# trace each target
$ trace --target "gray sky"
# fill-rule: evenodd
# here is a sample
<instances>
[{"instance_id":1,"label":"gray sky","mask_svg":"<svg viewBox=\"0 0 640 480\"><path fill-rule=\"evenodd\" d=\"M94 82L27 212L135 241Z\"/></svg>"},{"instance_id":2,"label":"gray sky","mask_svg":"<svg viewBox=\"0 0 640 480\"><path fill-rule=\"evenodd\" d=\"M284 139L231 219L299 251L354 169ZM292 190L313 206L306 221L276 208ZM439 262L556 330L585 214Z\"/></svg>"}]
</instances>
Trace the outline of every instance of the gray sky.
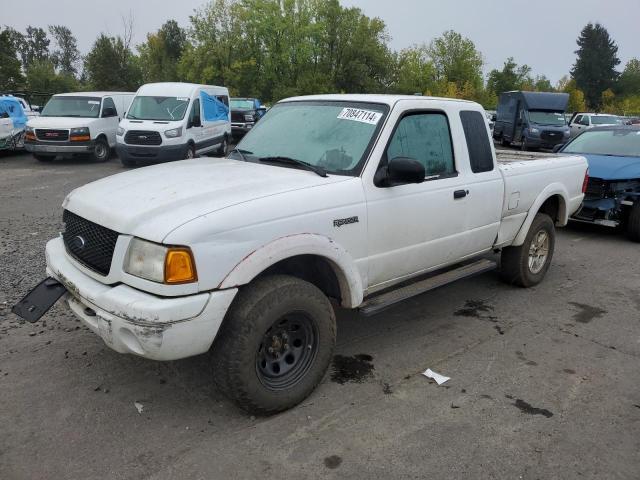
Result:
<instances>
[{"instance_id":1,"label":"gray sky","mask_svg":"<svg viewBox=\"0 0 640 480\"><path fill-rule=\"evenodd\" d=\"M518 64L525 63L533 67L533 74L544 74L554 82L567 73L575 59L576 39L583 26L590 21L603 23L619 46L620 68L632 57L640 57L637 25L640 18L640 0L634 0L420 0L340 0L343 5L360 7L367 15L381 17L385 22L392 38L391 47L397 49L429 41L446 30L453 29L472 39L485 58L485 72L502 65L506 57L513 56ZM45 27L49 24L65 24L72 30L78 39L81 51L86 54L98 33L121 34L123 30L121 17L132 13L135 20L134 45L143 42L147 32L158 29L166 20L173 18L182 26L188 26L188 18L194 9L204 4L204 0L89 0L82 2L75 0L1 0L3 8L0 22L22 31L28 24Z\"/></svg>"}]
</instances>

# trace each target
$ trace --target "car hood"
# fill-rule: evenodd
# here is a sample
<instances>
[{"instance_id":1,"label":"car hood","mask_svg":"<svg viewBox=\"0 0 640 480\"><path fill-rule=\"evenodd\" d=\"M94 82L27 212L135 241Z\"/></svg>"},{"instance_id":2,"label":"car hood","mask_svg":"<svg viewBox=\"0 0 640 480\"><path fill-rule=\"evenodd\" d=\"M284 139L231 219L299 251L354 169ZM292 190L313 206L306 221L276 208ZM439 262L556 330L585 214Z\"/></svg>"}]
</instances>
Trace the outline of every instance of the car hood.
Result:
<instances>
[{"instance_id":1,"label":"car hood","mask_svg":"<svg viewBox=\"0 0 640 480\"><path fill-rule=\"evenodd\" d=\"M27 123L27 127L38 128L51 128L55 129L62 128L77 128L90 126L99 118L79 117L45 117L39 116L37 117L30 117Z\"/></svg>"},{"instance_id":2,"label":"car hood","mask_svg":"<svg viewBox=\"0 0 640 480\"><path fill-rule=\"evenodd\" d=\"M71 192L64 201L63 207L82 217L121 233L133 235L160 243L174 229L198 217L236 205L287 192L341 182L351 178L342 176L321 177L310 171L224 159L201 158L193 160L168 163L139 169L119 174L90 183Z\"/></svg>"},{"instance_id":3,"label":"car hood","mask_svg":"<svg viewBox=\"0 0 640 480\"><path fill-rule=\"evenodd\" d=\"M589 176L595 178L600 178L606 180L624 180L640 178L640 157L610 156L604 155L584 154L583 156L587 159L589 166Z\"/></svg>"}]
</instances>

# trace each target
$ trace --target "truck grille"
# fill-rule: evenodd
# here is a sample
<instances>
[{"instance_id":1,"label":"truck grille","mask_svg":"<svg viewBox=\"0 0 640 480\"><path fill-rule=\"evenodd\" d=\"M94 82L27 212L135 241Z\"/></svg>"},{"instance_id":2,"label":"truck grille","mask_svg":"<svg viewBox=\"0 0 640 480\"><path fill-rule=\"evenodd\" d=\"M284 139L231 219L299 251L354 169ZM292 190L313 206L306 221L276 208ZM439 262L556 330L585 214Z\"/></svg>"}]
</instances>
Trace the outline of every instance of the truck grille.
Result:
<instances>
[{"instance_id":1,"label":"truck grille","mask_svg":"<svg viewBox=\"0 0 640 480\"><path fill-rule=\"evenodd\" d=\"M562 132L552 131L542 131L541 135L541 139L546 142L549 143L559 143L563 138L563 134Z\"/></svg>"},{"instance_id":2,"label":"truck grille","mask_svg":"<svg viewBox=\"0 0 640 480\"><path fill-rule=\"evenodd\" d=\"M250 113L252 112L236 111L232 111L231 114L231 121L234 123L245 123L245 118L244 120L245 113Z\"/></svg>"},{"instance_id":3,"label":"truck grille","mask_svg":"<svg viewBox=\"0 0 640 480\"><path fill-rule=\"evenodd\" d=\"M66 249L74 258L87 267L105 276L109 273L116 242L118 238L118 233L105 227L99 225L85 219L65 209L63 216L63 221L65 224L65 230L62 235Z\"/></svg>"},{"instance_id":4,"label":"truck grille","mask_svg":"<svg viewBox=\"0 0 640 480\"><path fill-rule=\"evenodd\" d=\"M585 194L585 198L596 199L600 199L605 197L607 192L608 186L607 182L602 179L598 178L593 178L589 177L587 188Z\"/></svg>"},{"instance_id":5,"label":"truck grille","mask_svg":"<svg viewBox=\"0 0 640 480\"><path fill-rule=\"evenodd\" d=\"M38 140L49 141L69 141L69 130L55 129L36 129L36 136Z\"/></svg>"},{"instance_id":6,"label":"truck grille","mask_svg":"<svg viewBox=\"0 0 640 480\"><path fill-rule=\"evenodd\" d=\"M162 139L159 132L152 131L148 131L130 130L126 134L124 139L125 143L133 145L162 145Z\"/></svg>"}]
</instances>

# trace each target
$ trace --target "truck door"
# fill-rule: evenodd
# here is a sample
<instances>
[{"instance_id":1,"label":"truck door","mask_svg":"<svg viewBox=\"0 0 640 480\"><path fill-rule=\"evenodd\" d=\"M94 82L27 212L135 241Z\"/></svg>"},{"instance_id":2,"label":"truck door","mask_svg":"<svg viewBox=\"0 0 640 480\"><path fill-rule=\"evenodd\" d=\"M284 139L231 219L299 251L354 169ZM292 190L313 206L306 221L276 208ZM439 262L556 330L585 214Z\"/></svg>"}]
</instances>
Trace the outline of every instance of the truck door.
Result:
<instances>
[{"instance_id":1,"label":"truck door","mask_svg":"<svg viewBox=\"0 0 640 480\"><path fill-rule=\"evenodd\" d=\"M523 134L523 129L525 128L526 124L525 112L523 106L523 104L520 100L518 103L517 113L515 121L514 132L513 140L516 142L520 142L522 138Z\"/></svg>"},{"instance_id":2,"label":"truck door","mask_svg":"<svg viewBox=\"0 0 640 480\"><path fill-rule=\"evenodd\" d=\"M458 112L444 102L442 110L424 110L424 101L403 101L405 113L392 115L390 119L395 125L377 166L367 171L382 169L393 157L409 157L417 160L425 166L426 176L424 183L382 187L375 186L373 178L364 177L368 216L369 286L381 286L424 271L455 262L472 252L490 247L496 234L485 232L483 223L494 222L497 213L492 212L489 221L483 210L494 206L487 204L487 187L476 188L482 179L470 178L466 148L453 138L465 139L460 120L456 118ZM484 133L489 141L486 124L483 120Z\"/></svg>"},{"instance_id":3,"label":"truck door","mask_svg":"<svg viewBox=\"0 0 640 480\"><path fill-rule=\"evenodd\" d=\"M100 122L102 132L106 135L108 142L111 147L114 147L116 143L116 132L119 122L119 111L116 107L114 100L110 97L105 97L102 103L101 119Z\"/></svg>"}]
</instances>

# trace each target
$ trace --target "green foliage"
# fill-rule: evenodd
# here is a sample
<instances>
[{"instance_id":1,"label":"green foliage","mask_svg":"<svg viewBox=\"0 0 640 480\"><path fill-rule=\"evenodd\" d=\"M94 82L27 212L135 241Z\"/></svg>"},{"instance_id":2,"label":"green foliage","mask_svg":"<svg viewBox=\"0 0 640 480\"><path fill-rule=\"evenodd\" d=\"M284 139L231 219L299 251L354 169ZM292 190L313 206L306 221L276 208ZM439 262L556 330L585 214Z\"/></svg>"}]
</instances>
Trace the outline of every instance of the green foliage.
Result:
<instances>
[{"instance_id":1,"label":"green foliage","mask_svg":"<svg viewBox=\"0 0 640 480\"><path fill-rule=\"evenodd\" d=\"M140 54L140 65L142 72L144 82L175 81L179 80L178 69L178 62L185 48L186 40L186 35L183 29L179 27L175 20L169 20L155 33L151 33L147 35L147 41L138 47Z\"/></svg>"},{"instance_id":2,"label":"green foliage","mask_svg":"<svg viewBox=\"0 0 640 480\"><path fill-rule=\"evenodd\" d=\"M579 47L576 53L578 58L571 71L571 76L575 79L577 87L584 92L588 106L595 109L600 107L602 100L602 92L614 87L619 74L614 68L621 63L617 56L618 48L615 43L610 37L608 32L602 25L589 23L583 29L577 41Z\"/></svg>"},{"instance_id":3,"label":"green foliage","mask_svg":"<svg viewBox=\"0 0 640 480\"><path fill-rule=\"evenodd\" d=\"M28 90L42 92L63 93L77 90L79 85L77 80L72 74L64 72L56 72L55 66L53 60L45 59L46 60L35 61L31 63L26 73L26 84Z\"/></svg>"},{"instance_id":4,"label":"green foliage","mask_svg":"<svg viewBox=\"0 0 640 480\"><path fill-rule=\"evenodd\" d=\"M569 100L567 108L567 111L572 112L583 112L587 110L587 106L585 100L585 96L582 90L576 87L576 81L567 77L562 78L557 87L558 90L569 94Z\"/></svg>"},{"instance_id":5,"label":"green foliage","mask_svg":"<svg viewBox=\"0 0 640 480\"><path fill-rule=\"evenodd\" d=\"M88 82L92 89L101 90L130 91L136 91L142 81L142 77L137 58L125 44L121 37L111 37L101 34L96 41L85 59L85 69Z\"/></svg>"},{"instance_id":6,"label":"green foliage","mask_svg":"<svg viewBox=\"0 0 640 480\"><path fill-rule=\"evenodd\" d=\"M465 90L465 84L469 83L471 88L476 92L481 90L483 86L482 66L484 62L481 54L476 48L473 42L453 30L449 30L431 42L427 50L435 68L437 81L441 84L440 91L446 91L450 88L446 83L451 82L456 84L458 90Z\"/></svg>"},{"instance_id":7,"label":"green foliage","mask_svg":"<svg viewBox=\"0 0 640 480\"><path fill-rule=\"evenodd\" d=\"M21 63L18 57L18 44L21 40L21 35L9 26L0 30L0 91L4 91L17 90L23 88L25 80L21 70Z\"/></svg>"},{"instance_id":8,"label":"green foliage","mask_svg":"<svg viewBox=\"0 0 640 480\"><path fill-rule=\"evenodd\" d=\"M18 46L23 68L26 71L33 62L39 62L49 59L49 48L50 40L48 39L46 31L39 27L27 26L26 33L22 38Z\"/></svg>"},{"instance_id":9,"label":"green foliage","mask_svg":"<svg viewBox=\"0 0 640 480\"><path fill-rule=\"evenodd\" d=\"M78 71L78 66L81 56L77 46L77 40L68 27L61 25L49 25L49 31L55 42L55 48L51 54L51 60L58 71L61 73L74 78Z\"/></svg>"},{"instance_id":10,"label":"green foliage","mask_svg":"<svg viewBox=\"0 0 640 480\"><path fill-rule=\"evenodd\" d=\"M624 70L619 79L617 90L621 95L638 96L640 95L640 60L633 58L626 65Z\"/></svg>"},{"instance_id":11,"label":"green foliage","mask_svg":"<svg viewBox=\"0 0 640 480\"><path fill-rule=\"evenodd\" d=\"M436 87L436 70L429 54L428 48L424 45L411 47L403 50L398 53L395 58L396 70L396 76L394 80L395 86L394 90L399 93L410 94L418 93L423 94L430 94Z\"/></svg>"},{"instance_id":12,"label":"green foliage","mask_svg":"<svg viewBox=\"0 0 640 480\"><path fill-rule=\"evenodd\" d=\"M502 70L493 69L488 75L487 84L487 89L498 95L504 92L518 90L525 90L527 86L531 86L535 83L531 76L531 67L525 64L518 66L513 57L509 57L505 62Z\"/></svg>"}]
</instances>

